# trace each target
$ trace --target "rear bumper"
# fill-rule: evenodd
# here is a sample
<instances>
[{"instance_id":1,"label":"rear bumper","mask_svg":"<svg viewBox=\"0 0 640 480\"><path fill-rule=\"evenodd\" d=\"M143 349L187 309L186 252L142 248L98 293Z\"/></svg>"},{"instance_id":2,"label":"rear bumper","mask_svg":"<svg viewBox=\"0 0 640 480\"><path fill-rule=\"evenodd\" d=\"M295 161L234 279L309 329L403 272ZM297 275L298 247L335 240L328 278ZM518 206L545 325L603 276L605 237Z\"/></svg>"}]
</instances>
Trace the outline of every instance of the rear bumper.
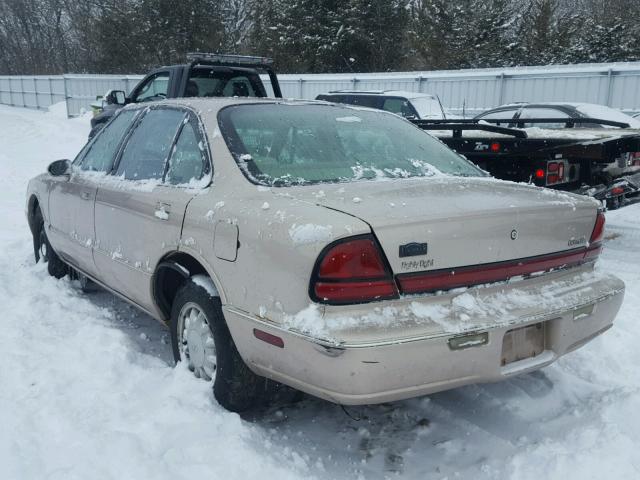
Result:
<instances>
[{"instance_id":1,"label":"rear bumper","mask_svg":"<svg viewBox=\"0 0 640 480\"><path fill-rule=\"evenodd\" d=\"M225 316L242 358L255 372L311 394L341 404L365 404L392 401L428 394L472 383L493 382L546 366L564 354L576 349L610 328L623 300L624 284L614 277L607 277L595 288L588 288L593 294L584 296L570 304L565 303L562 309L542 311L457 333L443 332L389 339L377 338L371 341L329 343L323 340L291 331L228 306L225 307ZM544 324L544 344L541 352L532 357L504 364L503 340L506 333L513 329L536 324ZM486 343L455 350L450 347L449 339L472 334L486 334ZM283 338L284 347L280 348L258 340L254 335L255 328Z\"/></svg>"}]
</instances>

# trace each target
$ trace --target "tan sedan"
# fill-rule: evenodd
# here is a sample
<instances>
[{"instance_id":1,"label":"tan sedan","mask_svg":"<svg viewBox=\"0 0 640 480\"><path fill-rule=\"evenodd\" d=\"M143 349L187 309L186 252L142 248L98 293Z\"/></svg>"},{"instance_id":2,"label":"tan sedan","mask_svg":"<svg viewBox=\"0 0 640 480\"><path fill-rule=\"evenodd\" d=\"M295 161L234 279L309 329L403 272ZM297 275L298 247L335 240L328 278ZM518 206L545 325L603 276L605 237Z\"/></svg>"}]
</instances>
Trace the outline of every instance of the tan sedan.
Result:
<instances>
[{"instance_id":1,"label":"tan sedan","mask_svg":"<svg viewBox=\"0 0 640 480\"><path fill-rule=\"evenodd\" d=\"M214 395L224 407L241 412L263 401L278 382L343 405L373 403L412 397L476 382L495 381L543 367L609 329L623 299L624 283L594 268L604 234L604 218L597 203L584 197L493 179L435 139L399 117L387 113L324 103L266 100L204 99L171 101L124 108L72 161L59 160L28 184L27 215L33 236L36 260L43 258L51 274L60 277L68 273L96 282L170 326L175 359L185 361L197 377L213 381Z\"/></svg>"}]
</instances>

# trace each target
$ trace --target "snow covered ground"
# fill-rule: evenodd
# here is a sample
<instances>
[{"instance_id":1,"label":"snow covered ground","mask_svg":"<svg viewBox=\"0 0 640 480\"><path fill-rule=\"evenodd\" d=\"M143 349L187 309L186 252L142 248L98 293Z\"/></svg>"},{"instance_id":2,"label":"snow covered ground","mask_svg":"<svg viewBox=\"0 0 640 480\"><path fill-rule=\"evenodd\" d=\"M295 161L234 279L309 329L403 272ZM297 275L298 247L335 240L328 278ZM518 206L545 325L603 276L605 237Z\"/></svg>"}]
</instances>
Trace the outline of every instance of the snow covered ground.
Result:
<instances>
[{"instance_id":1,"label":"snow covered ground","mask_svg":"<svg viewBox=\"0 0 640 480\"><path fill-rule=\"evenodd\" d=\"M30 235L24 216L24 192L29 178L43 171L50 160L73 157L87 138L88 118L67 120L59 107L47 113L0 106L0 365L0 479L57 479L306 478L563 479L640 478L640 203L608 214L608 242L599 268L618 274L627 284L627 295L613 330L544 370L497 384L470 386L410 401L347 409L311 398L292 405L280 405L245 419L225 411L212 400L208 385L196 379L183 367L173 368L167 331L158 323L105 292L83 294L70 281L49 278L42 265L34 265Z\"/></svg>"}]
</instances>

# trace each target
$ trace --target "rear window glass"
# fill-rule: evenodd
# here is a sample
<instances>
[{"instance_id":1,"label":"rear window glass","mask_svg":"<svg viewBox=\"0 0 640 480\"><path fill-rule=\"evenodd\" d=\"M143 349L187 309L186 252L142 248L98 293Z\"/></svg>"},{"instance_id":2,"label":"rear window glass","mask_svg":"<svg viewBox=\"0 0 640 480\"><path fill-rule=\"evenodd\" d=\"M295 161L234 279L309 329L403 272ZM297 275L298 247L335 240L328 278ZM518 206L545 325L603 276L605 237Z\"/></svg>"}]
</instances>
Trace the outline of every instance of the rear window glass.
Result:
<instances>
[{"instance_id":1,"label":"rear window glass","mask_svg":"<svg viewBox=\"0 0 640 480\"><path fill-rule=\"evenodd\" d=\"M192 71L189 77L186 89L185 96L190 97L262 97L266 96L266 92L258 74L253 72L233 70L196 68Z\"/></svg>"},{"instance_id":2,"label":"rear window glass","mask_svg":"<svg viewBox=\"0 0 640 480\"><path fill-rule=\"evenodd\" d=\"M300 185L327 182L344 182L358 180L437 176L443 174L466 176L482 176L482 171L452 151L438 140L399 117L382 112L370 111L330 105L296 104L255 104L229 107L219 113L219 121L226 142L246 176L255 183L276 186Z\"/></svg>"}]
</instances>

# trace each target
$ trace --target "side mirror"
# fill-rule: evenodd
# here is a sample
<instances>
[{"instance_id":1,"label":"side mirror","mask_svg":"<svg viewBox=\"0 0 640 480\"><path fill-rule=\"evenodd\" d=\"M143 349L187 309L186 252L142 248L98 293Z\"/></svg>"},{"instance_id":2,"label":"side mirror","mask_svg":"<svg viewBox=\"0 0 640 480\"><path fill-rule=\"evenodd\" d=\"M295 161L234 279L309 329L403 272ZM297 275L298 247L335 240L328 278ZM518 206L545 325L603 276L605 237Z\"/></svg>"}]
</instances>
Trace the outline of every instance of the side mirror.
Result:
<instances>
[{"instance_id":1,"label":"side mirror","mask_svg":"<svg viewBox=\"0 0 640 480\"><path fill-rule=\"evenodd\" d=\"M120 90L111 90L107 92L104 98L104 102L109 105L117 105L124 106L126 102L126 96L124 91Z\"/></svg>"},{"instance_id":2,"label":"side mirror","mask_svg":"<svg viewBox=\"0 0 640 480\"><path fill-rule=\"evenodd\" d=\"M65 158L61 160L57 160L53 162L48 166L47 170L50 175L55 176L63 176L71 174L71 162Z\"/></svg>"}]
</instances>

